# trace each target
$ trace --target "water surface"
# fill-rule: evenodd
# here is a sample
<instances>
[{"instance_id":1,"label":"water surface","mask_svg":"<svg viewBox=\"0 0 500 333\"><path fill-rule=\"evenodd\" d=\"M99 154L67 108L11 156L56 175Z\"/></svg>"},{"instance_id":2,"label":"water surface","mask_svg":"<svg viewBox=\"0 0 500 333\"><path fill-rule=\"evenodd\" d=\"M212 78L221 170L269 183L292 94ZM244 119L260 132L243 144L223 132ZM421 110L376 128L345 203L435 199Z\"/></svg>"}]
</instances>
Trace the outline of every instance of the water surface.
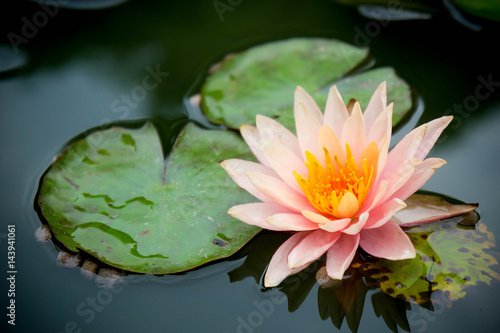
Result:
<instances>
[{"instance_id":1,"label":"water surface","mask_svg":"<svg viewBox=\"0 0 500 333\"><path fill-rule=\"evenodd\" d=\"M190 119L182 101L190 92L197 91L209 66L226 55L267 41L296 36L315 36L336 38L355 45L370 47L375 66L392 66L416 91L422 112L396 133L397 140L413 126L446 114L454 114L456 119L431 154L449 162L423 188L470 202L480 202L481 221L500 239L497 204L500 182L497 172L500 157L498 149L500 113L499 83L479 88L485 81L500 82L495 47L499 25L487 25L481 32L474 31L455 21L443 11L429 20L389 21L377 30L368 30L378 22L360 16L355 10L332 2L333 1L241 1L220 16L211 1L131 1L107 9L82 11L62 8L14 53L1 59L0 69L7 68L0 74L1 208L0 252L5 263L7 225L16 224L16 327L8 326L2 310L1 325L11 332L90 332L120 331L169 332L324 332L337 331L330 320L320 320L315 285L300 307L289 313L286 299L277 297L268 313L258 307L275 297L250 278L231 284L227 273L242 264L243 258L220 262L185 274L160 277L130 275L125 286L114 293L105 291L81 275L79 269L67 269L55 263L58 251L55 245L36 242L34 235L41 223L34 204L40 178L58 153L74 138L97 126L151 120L158 126L164 147L168 150L181 124ZM480 287L448 308L438 307L432 312L414 305L407 315L413 332L473 331L490 332L498 325L499 285ZM30 2L2 12L2 48L9 47L8 32L22 33L24 16L30 21L40 9L39 4ZM388 332L388 327L373 312L370 297L374 290L367 295L359 332ZM144 78L152 71L159 73L156 86L144 95L137 94ZM4 277L0 286L4 297L8 286ZM350 332L345 322L340 331Z\"/></svg>"}]
</instances>

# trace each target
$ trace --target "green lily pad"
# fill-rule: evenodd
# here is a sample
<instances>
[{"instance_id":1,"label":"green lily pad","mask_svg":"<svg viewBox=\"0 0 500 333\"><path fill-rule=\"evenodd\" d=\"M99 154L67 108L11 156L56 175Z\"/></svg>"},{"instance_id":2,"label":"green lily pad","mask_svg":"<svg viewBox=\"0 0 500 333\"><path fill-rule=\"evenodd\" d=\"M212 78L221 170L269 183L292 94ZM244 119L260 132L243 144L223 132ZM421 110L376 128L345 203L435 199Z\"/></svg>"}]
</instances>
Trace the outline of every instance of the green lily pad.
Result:
<instances>
[{"instance_id":1,"label":"green lily pad","mask_svg":"<svg viewBox=\"0 0 500 333\"><path fill-rule=\"evenodd\" d=\"M453 3L466 12L476 16L496 21L500 21L500 3L496 0L452 0Z\"/></svg>"},{"instance_id":2,"label":"green lily pad","mask_svg":"<svg viewBox=\"0 0 500 333\"><path fill-rule=\"evenodd\" d=\"M405 300L422 304L432 301L431 294L439 289L451 302L466 296L467 289L481 283L489 284L494 280L500 281L499 262L499 255L495 248L495 241L492 233L488 231L485 225L479 221L474 227L464 227L457 223L458 217L446 220L430 223L412 228L406 232L414 244L418 255L413 259L394 261L382 259L372 258L354 263L353 267L359 268L366 275L376 281L379 288L391 296Z\"/></svg>"},{"instance_id":3,"label":"green lily pad","mask_svg":"<svg viewBox=\"0 0 500 333\"><path fill-rule=\"evenodd\" d=\"M39 196L39 206L56 238L72 251L82 250L113 266L133 272L163 274L185 271L211 261L229 256L238 250L261 229L235 220L227 214L228 207L238 203L252 201L253 197L237 186L219 165L220 160L231 158L251 159L251 154L243 141L236 133L204 130L192 124L188 124L180 135L165 165L161 145L155 128L149 122L139 129L114 128L96 132L70 146L54 163L44 177Z\"/></svg>"},{"instance_id":4,"label":"green lily pad","mask_svg":"<svg viewBox=\"0 0 500 333\"><path fill-rule=\"evenodd\" d=\"M300 85L315 99L321 109L325 107L329 89L333 84L337 85L346 105L350 99L357 99L363 108L366 107L372 94L381 82L387 81L388 101L394 103L393 125L397 125L412 108L412 100L409 86L395 74L394 69L385 67L363 71L353 72L368 56L368 51L336 40L317 38L295 38L263 44L249 49L227 59L217 66L217 70L208 77L201 90L201 108L212 122L236 128L243 124L254 124L256 115L259 114L276 119L287 128L291 129L295 128L293 113L294 90Z\"/></svg>"}]
</instances>

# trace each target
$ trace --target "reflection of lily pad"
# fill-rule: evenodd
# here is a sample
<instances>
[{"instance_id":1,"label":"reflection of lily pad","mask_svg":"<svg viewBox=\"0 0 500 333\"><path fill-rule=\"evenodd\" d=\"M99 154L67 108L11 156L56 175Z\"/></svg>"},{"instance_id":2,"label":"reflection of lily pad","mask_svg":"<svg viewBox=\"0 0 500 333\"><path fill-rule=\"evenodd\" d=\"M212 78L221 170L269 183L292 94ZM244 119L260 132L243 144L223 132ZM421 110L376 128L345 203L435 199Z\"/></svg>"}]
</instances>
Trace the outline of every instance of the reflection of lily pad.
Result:
<instances>
[{"instance_id":1,"label":"reflection of lily pad","mask_svg":"<svg viewBox=\"0 0 500 333\"><path fill-rule=\"evenodd\" d=\"M254 124L256 115L259 114L277 119L287 128L294 128L293 111L293 96L296 86L301 85L318 103L321 109L325 107L329 87L336 83L346 103L352 98L358 100L362 106L366 107L373 92L382 81L387 81L388 101L395 102L393 124L397 124L412 107L410 89L405 82L399 79L392 68L381 68L361 72L351 73L367 56L367 49L361 49L336 40L315 38L295 38L287 40L277 41L254 47L224 61L215 72L206 81L202 88L202 109L213 122L237 128L242 124Z\"/></svg>"},{"instance_id":2,"label":"reflection of lily pad","mask_svg":"<svg viewBox=\"0 0 500 333\"><path fill-rule=\"evenodd\" d=\"M366 294L371 288L365 284L359 273L354 273L353 275L340 281L334 286L325 288L323 287L318 288L318 304L320 317L324 320L330 317L333 324L340 330L344 317L352 333L357 332L362 317ZM327 271L324 267L317 272L324 275Z\"/></svg>"},{"instance_id":3,"label":"reflection of lily pad","mask_svg":"<svg viewBox=\"0 0 500 333\"><path fill-rule=\"evenodd\" d=\"M376 280L381 290L394 297L419 303L425 303L431 301L431 293L439 289L451 300L456 300L465 296L467 288L482 283L489 284L494 280L500 280L500 274L498 270L498 254L494 251L495 243L492 233L487 230L485 225L480 222L473 227L463 227L457 224L455 219L451 219L441 222L435 222L411 228L407 233L417 249L417 255L414 259L395 261L371 258L364 262L359 262L352 265L359 268L368 276Z\"/></svg>"},{"instance_id":4,"label":"reflection of lily pad","mask_svg":"<svg viewBox=\"0 0 500 333\"><path fill-rule=\"evenodd\" d=\"M82 249L110 265L130 271L161 274L183 271L217 259L229 256L239 249L260 230L232 218L227 213L227 207L237 203L253 200L251 196L237 187L217 163L226 158L250 158L249 151L243 141L235 133L203 130L191 124L187 125L170 154L166 168L157 132L150 123L139 129L114 128L96 132L72 145L57 159L44 178L39 197L39 205L56 238L72 251Z\"/></svg>"},{"instance_id":5,"label":"reflection of lily pad","mask_svg":"<svg viewBox=\"0 0 500 333\"><path fill-rule=\"evenodd\" d=\"M242 280L248 277L253 277L256 283L259 283L262 275L272 257L278 248L290 236L285 233L266 233L264 232L255 238L249 246L249 251L242 265L231 271L228 274L230 278L230 282L234 282Z\"/></svg>"},{"instance_id":6,"label":"reflection of lily pad","mask_svg":"<svg viewBox=\"0 0 500 333\"><path fill-rule=\"evenodd\" d=\"M381 292L376 292L378 293L372 294L371 299L374 311L377 317L381 316L388 327L391 331L397 333L398 331L398 326L407 332L411 332L410 326L407 318L406 311L412 309L409 303L402 300L390 297L386 294Z\"/></svg>"}]
</instances>

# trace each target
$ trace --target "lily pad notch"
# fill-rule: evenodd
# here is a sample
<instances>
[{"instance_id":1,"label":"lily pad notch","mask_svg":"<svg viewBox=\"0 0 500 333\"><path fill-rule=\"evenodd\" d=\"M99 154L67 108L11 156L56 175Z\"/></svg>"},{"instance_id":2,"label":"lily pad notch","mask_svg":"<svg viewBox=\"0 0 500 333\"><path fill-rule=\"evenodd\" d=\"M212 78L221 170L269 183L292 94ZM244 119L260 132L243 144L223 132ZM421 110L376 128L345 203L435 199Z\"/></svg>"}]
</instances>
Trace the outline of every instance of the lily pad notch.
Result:
<instances>
[{"instance_id":1,"label":"lily pad notch","mask_svg":"<svg viewBox=\"0 0 500 333\"><path fill-rule=\"evenodd\" d=\"M250 201L252 197L233 183L217 163L228 158L251 158L250 153L238 134L228 131L204 130L191 123L186 126L179 136L165 164L158 133L151 123L146 123L141 129L130 129L117 127L95 132L83 139L74 143L58 157L44 177L39 194L39 206L55 237L71 251L85 251L107 264L128 271L140 273L165 274L185 271L218 259L228 257L237 251L259 232L260 228L244 224L227 214L227 207L237 202Z\"/></svg>"}]
</instances>

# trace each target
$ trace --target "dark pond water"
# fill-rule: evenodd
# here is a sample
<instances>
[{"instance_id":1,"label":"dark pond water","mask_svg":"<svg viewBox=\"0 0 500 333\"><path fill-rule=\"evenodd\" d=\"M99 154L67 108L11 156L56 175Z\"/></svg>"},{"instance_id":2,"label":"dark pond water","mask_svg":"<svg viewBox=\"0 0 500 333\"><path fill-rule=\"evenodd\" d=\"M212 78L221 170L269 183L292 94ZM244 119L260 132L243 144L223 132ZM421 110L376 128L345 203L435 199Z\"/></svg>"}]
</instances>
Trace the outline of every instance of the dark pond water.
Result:
<instances>
[{"instance_id":1,"label":"dark pond water","mask_svg":"<svg viewBox=\"0 0 500 333\"><path fill-rule=\"evenodd\" d=\"M2 332L336 332L331 320L322 320L318 308L318 285L303 282L303 301L298 294L290 303L277 290L264 292L252 277L231 283L227 273L243 264L242 255L183 274L163 277L129 275L121 286L112 292L99 288L96 282L82 277L79 268L69 269L57 264L58 249L51 243L37 242L34 235L41 224L34 203L40 178L55 157L70 140L95 127L117 122L139 123L149 118L158 126L166 152L180 127L189 117L183 102L187 95L197 91L208 67L226 55L267 41L296 36L316 36L336 38L359 46L369 46L376 66L392 66L416 91L420 110L396 135L398 139L414 126L445 114L455 114L455 121L431 154L449 161L425 186L425 190L435 191L468 202L479 202L482 222L500 239L498 204L500 181L498 176L500 128L500 77L497 51L499 26L488 22L480 32L455 21L445 9L426 20L380 22L360 16L356 10L328 1L232 1L231 9L219 14L211 1L130 1L114 7L86 10L83 1L76 1L71 8L57 8L45 22L39 4L22 1L1 13L0 77L1 203L0 215L1 307L0 325ZM406 313L412 332L450 332L459 331L492 332L499 324L500 287L480 286L450 307L437 305L432 312L415 305ZM15 327L7 324L8 303L7 225L16 225ZM388 326L374 314L371 298L377 291L371 289L366 296L359 332L388 332ZM121 96L131 93L152 70L158 74L156 87L127 105ZM14 52L8 38L10 32L17 34L18 53ZM40 25L33 30L24 25L34 20ZM340 331L351 332L345 321ZM259 236L251 245L258 246ZM102 2L111 5L122 1ZM190 116L204 122L198 115Z\"/></svg>"}]
</instances>

